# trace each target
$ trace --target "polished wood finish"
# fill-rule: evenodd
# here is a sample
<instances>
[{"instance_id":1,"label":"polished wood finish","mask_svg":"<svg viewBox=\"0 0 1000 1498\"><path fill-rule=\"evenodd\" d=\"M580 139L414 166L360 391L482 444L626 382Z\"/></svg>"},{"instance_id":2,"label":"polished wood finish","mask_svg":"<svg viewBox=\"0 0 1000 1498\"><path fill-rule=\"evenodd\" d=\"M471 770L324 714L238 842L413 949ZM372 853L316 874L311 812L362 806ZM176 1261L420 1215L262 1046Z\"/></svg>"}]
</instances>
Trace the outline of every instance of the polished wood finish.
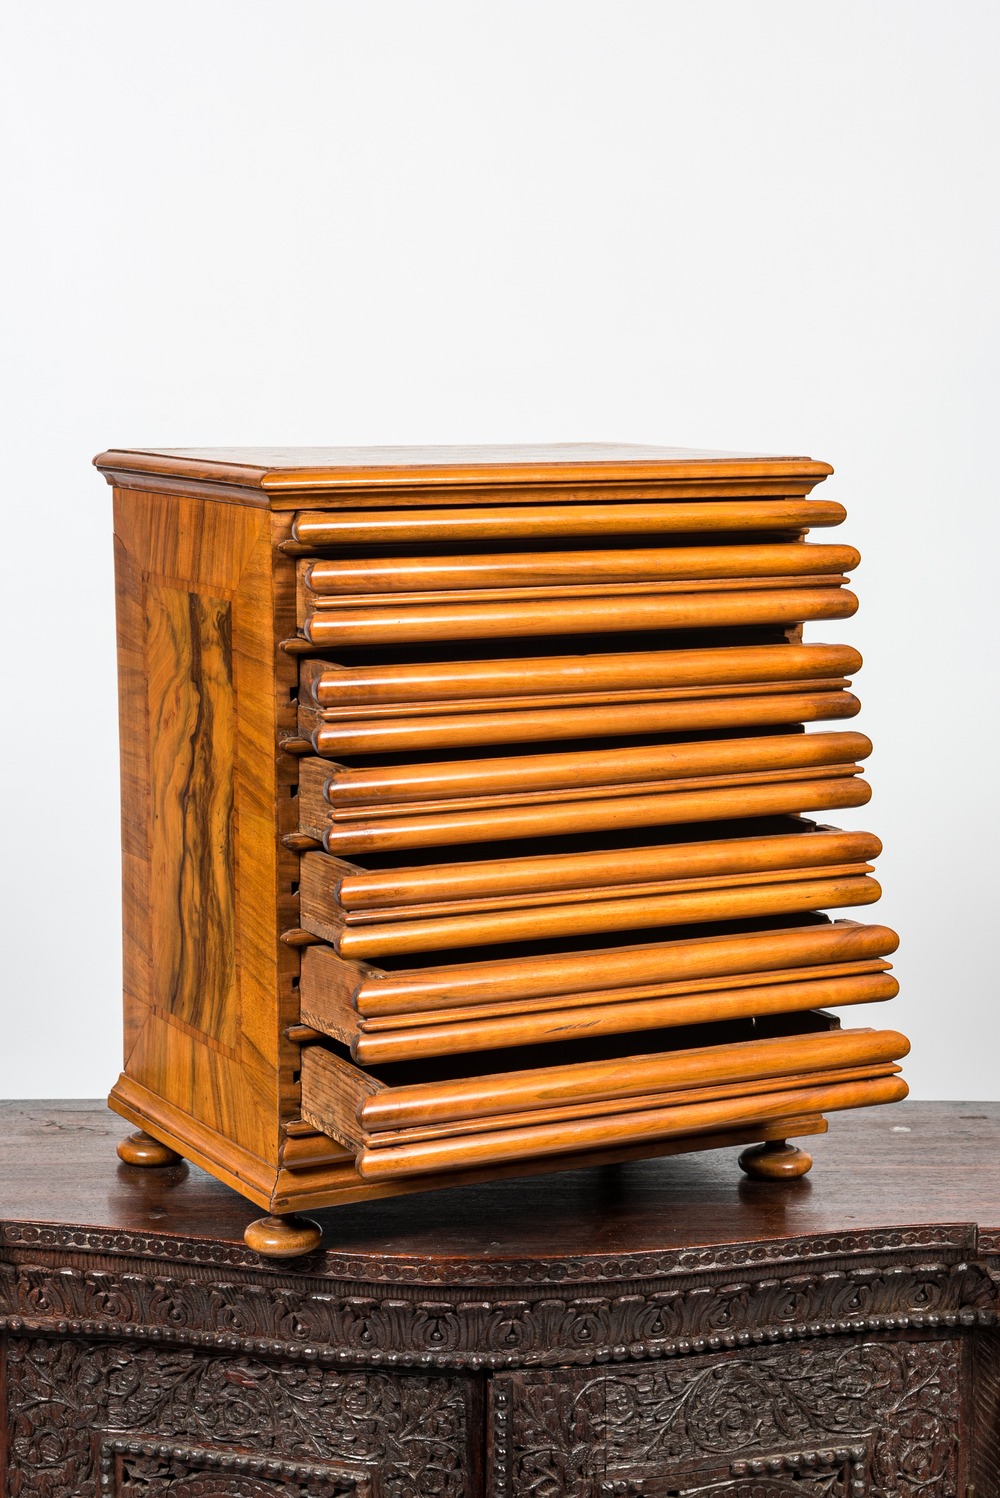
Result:
<instances>
[{"instance_id":1,"label":"polished wood finish","mask_svg":"<svg viewBox=\"0 0 1000 1498\"><path fill-rule=\"evenodd\" d=\"M587 832L612 832L695 822L755 817L865 805L871 797L871 787L859 777L860 767L851 763L797 771L760 771L731 777L720 786L718 776L706 788L688 789L684 782L675 782L661 794L604 794L598 789L585 800L573 800L564 792L544 799L545 792L519 804L501 801L498 807L472 811L446 810L418 815L337 821L322 830L322 844L329 853L357 855L513 838L535 838Z\"/></svg>"},{"instance_id":2,"label":"polished wood finish","mask_svg":"<svg viewBox=\"0 0 1000 1498\"><path fill-rule=\"evenodd\" d=\"M863 958L853 962L812 964L805 970L794 968L768 970L763 976L759 973L739 973L718 977L632 985L571 995L534 997L368 1017L350 1014L350 1022L361 1035L375 1035L390 1031L418 1029L426 1025L448 1024L507 1015L538 1014L551 1008L568 1015L575 1006L589 1007L596 1023L600 1017L595 1011L604 1005L625 1006L630 1002L670 996L679 1001L705 994L717 995L719 1004L728 1002L732 990L783 985L781 992L793 995L802 981L861 976L887 972L892 965L879 958ZM321 975L322 991L309 1000L318 1005L325 1000L333 1013L346 1014L342 996L335 1002L332 996L336 984L327 984L327 974ZM338 967L347 967L329 946L321 944L318 958ZM772 1003L762 991L754 999L770 1012L784 1012L775 993ZM674 1013L674 1005L655 1011L656 1018ZM789 1011L803 1007L816 1007L795 1002L789 997ZM710 1020L715 1017L708 1007L697 1019ZM677 1012L684 1012L684 1003L678 1001ZM377 974L381 971L369 966L367 972Z\"/></svg>"},{"instance_id":3,"label":"polished wood finish","mask_svg":"<svg viewBox=\"0 0 1000 1498\"><path fill-rule=\"evenodd\" d=\"M854 862L877 857L883 849L880 840L868 832L843 832L802 823L800 831L790 819L790 832L685 843L656 844L595 853L538 855L521 858L395 868L383 871L361 869L324 855L310 854L302 859L303 876L310 872L348 916L371 908L427 906L436 902L483 901L498 905L520 896L536 897L543 892L588 896L598 875L604 885L635 884L651 879L688 880L724 875L737 876Z\"/></svg>"},{"instance_id":4,"label":"polished wood finish","mask_svg":"<svg viewBox=\"0 0 1000 1498\"><path fill-rule=\"evenodd\" d=\"M611 735L665 733L724 728L741 728L811 722L854 717L860 710L860 700L844 690L826 690L814 693L758 694L667 702L650 702L483 713L466 712L408 719L325 721L321 715L300 707L301 752L313 751L322 756L410 751L418 754L443 748L529 742Z\"/></svg>"},{"instance_id":5,"label":"polished wood finish","mask_svg":"<svg viewBox=\"0 0 1000 1498\"><path fill-rule=\"evenodd\" d=\"M903 1095L894 1060L841 1057L815 1005L885 1001L897 988L884 959L896 940L882 929L826 922L816 909L877 899L869 861L881 847L872 835L807 830L802 813L867 802L858 762L871 748L862 734L801 732L803 724L853 717L860 704L847 689L861 658L847 646L801 644L803 620L848 617L858 604L842 584L859 559L853 547L803 540L807 529L840 524L843 507L809 494L832 470L810 459L636 448L572 447L474 450L112 450L97 461L115 487L121 685L126 953L126 1063L111 1104L156 1145L132 1144L130 1170L178 1155L205 1167L267 1211L247 1237L267 1257L301 1253L313 1230L277 1222L293 1213L440 1185L786 1138L824 1128L819 1111ZM542 1073L561 1063L560 1041L601 1062L669 1036L678 1055L699 1049L687 1026L710 1026L709 1073L680 1095L658 1084L622 1106L597 1096L493 1114L488 1127L460 1120L387 1132L360 1128L357 1110L411 1076ZM825 1059L761 1078L710 1073L727 1044L755 1023L787 1058L819 1027ZM655 936L644 948L613 943L640 929Z\"/></svg>"},{"instance_id":6,"label":"polished wood finish","mask_svg":"<svg viewBox=\"0 0 1000 1498\"><path fill-rule=\"evenodd\" d=\"M630 598L618 598L602 590L602 597L444 605L399 604L393 607L328 610L311 613L304 622L305 639L320 650L448 640L463 640L636 631L681 630L761 625L791 625L801 621L851 618L859 606L856 596L844 588L814 588L760 589L741 592L695 593L661 596L647 593Z\"/></svg>"},{"instance_id":7,"label":"polished wood finish","mask_svg":"<svg viewBox=\"0 0 1000 1498\"><path fill-rule=\"evenodd\" d=\"M801 1188L740 1180L733 1152L643 1159L609 1175L601 1167L499 1180L309 1211L324 1228L324 1247L303 1266L317 1280L378 1284L382 1296L419 1301L450 1298L458 1284L534 1285L548 1297L577 1294L578 1284L611 1286L650 1274L664 1288L683 1273L713 1284L726 1265L710 1252L699 1263L680 1259L694 1249L747 1247L747 1259L729 1259L727 1284L738 1284L757 1258L761 1278L773 1277L780 1264L792 1275L812 1274L821 1255L818 1240L840 1239L844 1253L864 1255L869 1234L886 1234L874 1252L905 1248L898 1235L933 1224L979 1224L979 1253L1000 1255L1000 1102L931 1102L908 1100L890 1107L835 1114L808 1145L816 1164ZM195 1166L145 1172L120 1164L114 1148L133 1128L98 1099L0 1101L0 1250L6 1263L37 1265L43 1248L67 1264L91 1263L118 1275L132 1274L134 1257L147 1273L185 1276L186 1265L214 1267L216 1278L232 1283L248 1272L281 1296L287 1286L244 1248L243 1229L261 1213L242 1193ZM67 1226L46 1245L10 1229L22 1224ZM937 1240L933 1236L910 1245L925 1263ZM60 1303L33 1313L56 1321L68 1313ZM161 1307L166 1325L178 1307L168 1301ZM656 1260L656 1269L637 1267L644 1255ZM960 1245L976 1260L976 1244Z\"/></svg>"},{"instance_id":8,"label":"polished wood finish","mask_svg":"<svg viewBox=\"0 0 1000 1498\"><path fill-rule=\"evenodd\" d=\"M362 1126L347 1130L349 1135L367 1149L388 1148L403 1144L422 1143L472 1134L538 1125L564 1124L570 1116L574 1121L598 1119L660 1108L678 1103L692 1104L760 1095L802 1085L807 1074L800 1074L795 1078L780 1077L694 1086L681 1092L659 1092L631 1095L626 1101L610 1100L587 1101L576 1099L573 1103L528 1109L520 1112L499 1113L479 1118L421 1125L366 1134ZM815 1075L826 1084L850 1081L862 1081L898 1073L899 1068L885 1063L827 1068Z\"/></svg>"},{"instance_id":9,"label":"polished wood finish","mask_svg":"<svg viewBox=\"0 0 1000 1498\"><path fill-rule=\"evenodd\" d=\"M363 1016L393 1014L543 995L574 995L621 990L625 984L682 983L740 973L761 972L884 956L896 951L898 936L887 927L840 921L797 928L635 946L511 958L354 977L353 1001Z\"/></svg>"},{"instance_id":10,"label":"polished wood finish","mask_svg":"<svg viewBox=\"0 0 1000 1498\"><path fill-rule=\"evenodd\" d=\"M742 1097L731 1093L719 1101L680 1104L631 1113L625 1112L597 1120L567 1120L559 1123L470 1134L424 1143L403 1144L390 1148L361 1151L356 1165L363 1179L377 1181L405 1175L418 1176L476 1164L490 1164L615 1146L716 1132L721 1128L774 1123L799 1115L896 1102L906 1097L907 1085L894 1075L881 1078L792 1088Z\"/></svg>"},{"instance_id":11,"label":"polished wood finish","mask_svg":"<svg viewBox=\"0 0 1000 1498\"><path fill-rule=\"evenodd\" d=\"M302 662L301 681L321 708L398 709L405 703L428 712L428 704L466 699L466 707L500 696L508 706L523 706L539 695L557 703L593 700L585 694L614 694L595 698L604 703L629 690L645 693L652 690L703 693L707 688L752 683L807 683L826 677L835 679L862 669L860 654L849 646L805 645L760 646L749 644L738 649L690 649L471 661L383 666L332 667L325 661Z\"/></svg>"},{"instance_id":12,"label":"polished wood finish","mask_svg":"<svg viewBox=\"0 0 1000 1498\"><path fill-rule=\"evenodd\" d=\"M781 1181L795 1179L807 1173L812 1165L812 1157L806 1152L782 1140L773 1140L747 1148L739 1156L739 1166L752 1180Z\"/></svg>"},{"instance_id":13,"label":"polished wood finish","mask_svg":"<svg viewBox=\"0 0 1000 1498\"><path fill-rule=\"evenodd\" d=\"M648 747L422 764L358 770L330 766L323 793L335 812L351 807L419 801L443 802L457 798L506 796L539 790L553 790L733 774L757 770L796 769L811 766L849 763L869 756L873 745L864 734L831 732L652 746Z\"/></svg>"},{"instance_id":14,"label":"polished wood finish","mask_svg":"<svg viewBox=\"0 0 1000 1498\"><path fill-rule=\"evenodd\" d=\"M717 1084L797 1076L809 1071L894 1062L908 1053L908 1042L898 1032L863 1029L849 1031L836 1030L731 1044L717 1044L671 1052L573 1064L380 1089L365 1099L358 1108L359 1123L369 1132L488 1117L493 1115L609 1099L623 1100L655 1091L670 1093ZM320 1066L335 1060L320 1050L310 1050L307 1060Z\"/></svg>"},{"instance_id":15,"label":"polished wood finish","mask_svg":"<svg viewBox=\"0 0 1000 1498\"><path fill-rule=\"evenodd\" d=\"M685 891L598 900L588 904L553 905L526 910L390 922L331 931L328 938L339 955L362 959L475 946L588 935L605 931L632 931L648 928L756 918L809 911L825 906L844 908L869 904L880 898L881 886L864 872L869 866L859 865L860 874L838 869L834 877L804 879L689 892Z\"/></svg>"},{"instance_id":16,"label":"polished wood finish","mask_svg":"<svg viewBox=\"0 0 1000 1498\"><path fill-rule=\"evenodd\" d=\"M700 533L787 532L840 525L847 513L838 503L824 500L796 501L769 498L766 503L748 501L697 503L526 506L498 514L496 509L463 508L447 510L371 512L359 515L299 515L291 533L299 551L349 545L419 544L424 542L467 541L474 544L484 541L531 538Z\"/></svg>"},{"instance_id":17,"label":"polished wood finish","mask_svg":"<svg viewBox=\"0 0 1000 1498\"><path fill-rule=\"evenodd\" d=\"M447 1011L426 1015L424 1024L370 1032L364 1023L350 1023L329 1012L309 994L302 1001L324 1031L350 1045L352 1055L361 1065L377 1065L393 1061L465 1053L519 1045L560 1044L568 1040L735 1019L782 1015L824 1007L888 1001L899 993L898 982L887 973L851 973L799 982L751 986L702 994L569 1006L512 1015L481 1014L462 1020L450 1017Z\"/></svg>"},{"instance_id":18,"label":"polished wood finish","mask_svg":"<svg viewBox=\"0 0 1000 1498\"><path fill-rule=\"evenodd\" d=\"M127 1165L138 1167L160 1168L177 1166L182 1162L182 1156L161 1143L156 1139L140 1130L133 1133L120 1141L117 1147L118 1156Z\"/></svg>"},{"instance_id":19,"label":"polished wood finish","mask_svg":"<svg viewBox=\"0 0 1000 1498\"><path fill-rule=\"evenodd\" d=\"M281 1216L268 1215L248 1224L244 1236L248 1247L264 1257L277 1259L300 1258L316 1249L322 1240L322 1228L312 1220L292 1214L286 1214Z\"/></svg>"},{"instance_id":20,"label":"polished wood finish","mask_svg":"<svg viewBox=\"0 0 1000 1498\"><path fill-rule=\"evenodd\" d=\"M284 852L274 843L275 820L288 776L274 752L277 697L275 662L274 577L274 542L267 514L199 499L117 491L114 503L118 576L125 928L126 1075L257 1161L277 1163L277 1124L285 1096L291 1105L293 1049L281 1040L281 1030L292 1018L292 953L276 943L281 921L274 891ZM155 1121L133 1111L132 1122L162 1138Z\"/></svg>"},{"instance_id":21,"label":"polished wood finish","mask_svg":"<svg viewBox=\"0 0 1000 1498\"><path fill-rule=\"evenodd\" d=\"M440 558L329 559L305 563L302 573L303 586L313 594L336 596L365 593L471 590L559 585L699 579L766 579L843 573L858 567L861 555L851 546L801 544L665 548L600 551L516 552Z\"/></svg>"}]
</instances>

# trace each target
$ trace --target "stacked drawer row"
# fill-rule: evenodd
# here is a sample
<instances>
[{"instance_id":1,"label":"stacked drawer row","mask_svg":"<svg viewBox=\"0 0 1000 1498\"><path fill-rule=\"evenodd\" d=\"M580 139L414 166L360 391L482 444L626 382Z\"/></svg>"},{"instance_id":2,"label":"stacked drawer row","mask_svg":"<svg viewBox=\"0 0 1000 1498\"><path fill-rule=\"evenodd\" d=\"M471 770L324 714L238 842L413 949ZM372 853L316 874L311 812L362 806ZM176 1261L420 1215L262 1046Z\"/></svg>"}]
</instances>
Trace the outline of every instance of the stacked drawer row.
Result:
<instances>
[{"instance_id":1,"label":"stacked drawer row","mask_svg":"<svg viewBox=\"0 0 1000 1498\"><path fill-rule=\"evenodd\" d=\"M860 710L849 679L862 662L849 646L801 643L803 621L846 619L858 608L846 575L860 560L851 546L803 540L806 532L840 524L844 509L825 500L765 498L638 504L522 505L299 515L286 548L298 558L299 652L299 775L300 928L286 938L302 946L301 1021L313 1031L302 1057L302 1118L352 1152L362 1178L377 1182L529 1160L690 1139L787 1121L789 1133L814 1131L824 1111L898 1099L905 1040L893 1031L843 1030L822 1008L889 999L898 991L886 960L897 940L886 927L826 918L822 909L866 906L880 896L870 864L882 847L870 832L845 832L804 815L863 805L871 793L860 772L870 741L840 725Z\"/></svg>"}]
</instances>

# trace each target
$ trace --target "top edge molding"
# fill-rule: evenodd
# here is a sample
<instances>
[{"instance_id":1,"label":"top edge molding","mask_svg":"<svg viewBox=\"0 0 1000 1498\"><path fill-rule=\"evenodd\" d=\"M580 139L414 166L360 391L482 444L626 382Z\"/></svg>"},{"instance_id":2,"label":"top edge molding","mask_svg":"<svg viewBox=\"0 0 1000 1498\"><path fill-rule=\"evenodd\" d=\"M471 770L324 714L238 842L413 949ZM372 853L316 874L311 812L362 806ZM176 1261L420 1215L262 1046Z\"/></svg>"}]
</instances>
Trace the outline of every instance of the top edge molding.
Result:
<instances>
[{"instance_id":1,"label":"top edge molding","mask_svg":"<svg viewBox=\"0 0 1000 1498\"><path fill-rule=\"evenodd\" d=\"M111 483L123 484L127 474L143 475L145 488L151 479L179 480L254 492L266 500L308 494L391 493L435 490L590 487L642 483L665 485L701 480L713 485L732 479L785 479L816 484L834 472L831 465L802 456L704 450L630 444L566 444L542 445L302 448L109 449L93 460Z\"/></svg>"}]
</instances>

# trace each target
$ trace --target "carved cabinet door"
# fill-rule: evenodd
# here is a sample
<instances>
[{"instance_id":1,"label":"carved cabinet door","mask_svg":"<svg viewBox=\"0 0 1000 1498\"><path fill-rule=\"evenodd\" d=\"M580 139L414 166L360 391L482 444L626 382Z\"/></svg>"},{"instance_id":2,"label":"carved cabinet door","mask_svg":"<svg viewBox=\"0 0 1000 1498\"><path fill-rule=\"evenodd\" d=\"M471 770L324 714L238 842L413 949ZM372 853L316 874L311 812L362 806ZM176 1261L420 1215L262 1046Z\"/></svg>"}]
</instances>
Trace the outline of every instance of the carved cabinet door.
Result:
<instances>
[{"instance_id":1,"label":"carved cabinet door","mask_svg":"<svg viewBox=\"0 0 1000 1498\"><path fill-rule=\"evenodd\" d=\"M461 1373L429 1374L324 1368L297 1361L71 1338L11 1337L6 1339L7 1440L5 1477L0 1477L0 1498L476 1498L480 1490L481 1382Z\"/></svg>"},{"instance_id":2,"label":"carved cabinet door","mask_svg":"<svg viewBox=\"0 0 1000 1498\"><path fill-rule=\"evenodd\" d=\"M676 1498L953 1498L965 1492L969 1460L961 1429L961 1414L970 1376L971 1343L964 1337L899 1339L888 1337L836 1337L630 1365L522 1372L493 1377L489 1391L487 1465L489 1498Z\"/></svg>"}]
</instances>

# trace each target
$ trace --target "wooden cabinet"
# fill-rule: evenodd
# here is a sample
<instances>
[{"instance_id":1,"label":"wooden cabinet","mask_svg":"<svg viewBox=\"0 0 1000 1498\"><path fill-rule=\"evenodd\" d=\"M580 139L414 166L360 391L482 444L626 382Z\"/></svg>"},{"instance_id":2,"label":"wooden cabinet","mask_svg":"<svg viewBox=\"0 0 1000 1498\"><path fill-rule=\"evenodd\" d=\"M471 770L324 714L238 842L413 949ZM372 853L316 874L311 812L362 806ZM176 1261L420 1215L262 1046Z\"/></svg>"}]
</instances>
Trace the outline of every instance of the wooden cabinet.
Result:
<instances>
[{"instance_id":1,"label":"wooden cabinet","mask_svg":"<svg viewBox=\"0 0 1000 1498\"><path fill-rule=\"evenodd\" d=\"M858 608L846 584L859 553L829 536L846 511L812 492L832 470L813 459L627 448L110 451L96 461L114 487L120 655L125 947L125 1066L110 1103L142 1131L121 1149L132 1165L192 1159L269 1211L247 1240L273 1256L302 1254L319 1235L296 1211L500 1176L740 1143L765 1146L742 1157L748 1173L801 1174L810 1158L785 1140L823 1131L827 1112L902 1098L905 1039L892 1029L841 1029L824 1009L891 999L894 934L881 925L823 915L875 901L875 835L840 831L824 818L870 798L860 767L872 744L848 725L860 706L849 687L861 657L846 645L802 643L803 622L843 620Z\"/></svg>"}]
</instances>

